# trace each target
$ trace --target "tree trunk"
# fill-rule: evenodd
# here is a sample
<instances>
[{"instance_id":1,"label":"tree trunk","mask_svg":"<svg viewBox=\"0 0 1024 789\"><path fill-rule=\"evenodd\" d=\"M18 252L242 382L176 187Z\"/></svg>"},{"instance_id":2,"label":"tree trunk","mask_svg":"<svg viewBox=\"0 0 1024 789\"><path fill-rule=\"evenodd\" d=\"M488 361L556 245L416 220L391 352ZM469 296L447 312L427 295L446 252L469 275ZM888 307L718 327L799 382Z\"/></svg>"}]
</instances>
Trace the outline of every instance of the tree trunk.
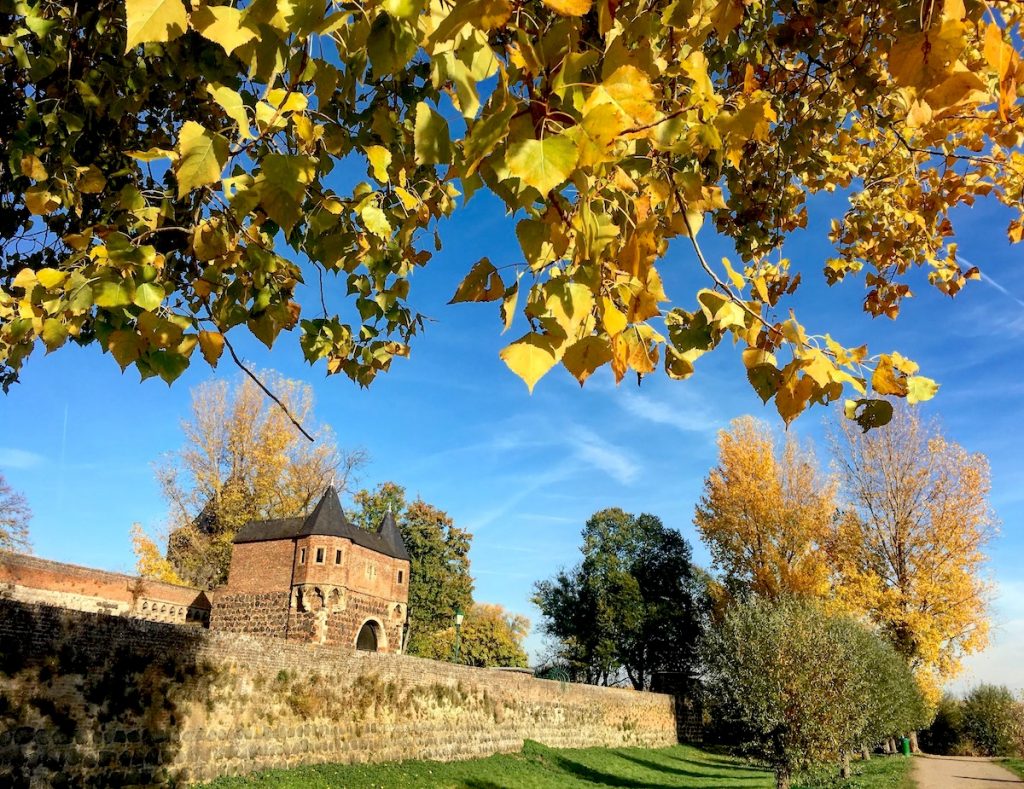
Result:
<instances>
[{"instance_id":1,"label":"tree trunk","mask_svg":"<svg viewBox=\"0 0 1024 789\"><path fill-rule=\"evenodd\" d=\"M862 755L862 759L865 761L869 761L871 758L871 750L866 746L864 746L861 751Z\"/></svg>"},{"instance_id":2,"label":"tree trunk","mask_svg":"<svg viewBox=\"0 0 1024 789\"><path fill-rule=\"evenodd\" d=\"M909 734L910 743L910 747L911 753L916 754L921 753L918 742L917 731L911 731Z\"/></svg>"},{"instance_id":3,"label":"tree trunk","mask_svg":"<svg viewBox=\"0 0 1024 789\"><path fill-rule=\"evenodd\" d=\"M891 738L887 742L888 751L887 752L891 754L897 754L898 751L895 739Z\"/></svg>"},{"instance_id":4,"label":"tree trunk","mask_svg":"<svg viewBox=\"0 0 1024 789\"><path fill-rule=\"evenodd\" d=\"M883 744L883 750L885 754L893 754L893 741L890 739L886 739Z\"/></svg>"},{"instance_id":5,"label":"tree trunk","mask_svg":"<svg viewBox=\"0 0 1024 789\"><path fill-rule=\"evenodd\" d=\"M840 772L840 778L845 779L850 778L851 773L850 764L849 751L843 750L841 757Z\"/></svg>"},{"instance_id":6,"label":"tree trunk","mask_svg":"<svg viewBox=\"0 0 1024 789\"><path fill-rule=\"evenodd\" d=\"M790 789L791 783L791 775L789 771L785 769L776 769L775 773L776 783L776 789Z\"/></svg>"}]
</instances>

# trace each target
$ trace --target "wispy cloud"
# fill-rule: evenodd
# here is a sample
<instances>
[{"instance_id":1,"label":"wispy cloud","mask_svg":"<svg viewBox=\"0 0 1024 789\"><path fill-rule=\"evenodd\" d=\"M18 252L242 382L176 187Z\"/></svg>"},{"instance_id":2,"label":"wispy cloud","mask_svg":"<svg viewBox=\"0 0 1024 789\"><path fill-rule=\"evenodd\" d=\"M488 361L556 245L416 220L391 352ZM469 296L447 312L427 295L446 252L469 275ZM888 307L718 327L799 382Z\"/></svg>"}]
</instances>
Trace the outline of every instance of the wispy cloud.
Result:
<instances>
[{"instance_id":1,"label":"wispy cloud","mask_svg":"<svg viewBox=\"0 0 1024 789\"><path fill-rule=\"evenodd\" d=\"M621 484L627 485L634 481L641 471L640 465L625 449L606 440L591 430L577 425L569 431L569 441L577 459L595 467L604 472Z\"/></svg>"},{"instance_id":2,"label":"wispy cloud","mask_svg":"<svg viewBox=\"0 0 1024 789\"><path fill-rule=\"evenodd\" d=\"M654 423L666 425L684 432L695 432L699 433L714 432L717 428L718 422L706 408L696 403L672 403L644 394L624 390L618 394L620 404L629 415Z\"/></svg>"},{"instance_id":3,"label":"wispy cloud","mask_svg":"<svg viewBox=\"0 0 1024 789\"><path fill-rule=\"evenodd\" d=\"M43 463L45 459L43 456L37 453L21 449L0 447L0 468L26 469L34 467Z\"/></svg>"}]
</instances>

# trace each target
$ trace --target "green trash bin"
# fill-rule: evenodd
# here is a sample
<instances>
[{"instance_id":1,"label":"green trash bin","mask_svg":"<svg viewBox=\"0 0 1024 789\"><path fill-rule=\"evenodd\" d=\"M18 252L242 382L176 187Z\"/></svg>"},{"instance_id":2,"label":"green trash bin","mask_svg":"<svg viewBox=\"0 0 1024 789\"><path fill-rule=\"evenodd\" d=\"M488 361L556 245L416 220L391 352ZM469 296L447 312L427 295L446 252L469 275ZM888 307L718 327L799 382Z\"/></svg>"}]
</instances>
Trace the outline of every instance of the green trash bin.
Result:
<instances>
[{"instance_id":1,"label":"green trash bin","mask_svg":"<svg viewBox=\"0 0 1024 789\"><path fill-rule=\"evenodd\" d=\"M904 736L901 740L901 750L904 756L909 756L911 752L911 747L910 739Z\"/></svg>"}]
</instances>

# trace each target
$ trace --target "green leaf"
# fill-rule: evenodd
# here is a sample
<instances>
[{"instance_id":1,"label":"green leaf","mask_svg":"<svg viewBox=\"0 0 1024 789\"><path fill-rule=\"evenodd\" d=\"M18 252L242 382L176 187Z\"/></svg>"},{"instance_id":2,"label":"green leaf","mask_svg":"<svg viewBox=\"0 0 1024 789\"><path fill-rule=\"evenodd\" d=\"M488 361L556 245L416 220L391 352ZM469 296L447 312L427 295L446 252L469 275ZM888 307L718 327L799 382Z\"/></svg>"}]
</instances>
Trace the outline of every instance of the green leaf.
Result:
<instances>
[{"instance_id":1,"label":"green leaf","mask_svg":"<svg viewBox=\"0 0 1024 789\"><path fill-rule=\"evenodd\" d=\"M893 406L889 401L874 399L859 399L855 401L846 399L844 406L845 415L857 422L865 433L871 429L884 426L893 419Z\"/></svg>"},{"instance_id":2,"label":"green leaf","mask_svg":"<svg viewBox=\"0 0 1024 789\"><path fill-rule=\"evenodd\" d=\"M134 331L126 330L119 330L111 333L107 340L107 347L123 371L128 366L139 359L144 342Z\"/></svg>"},{"instance_id":3,"label":"green leaf","mask_svg":"<svg viewBox=\"0 0 1024 789\"><path fill-rule=\"evenodd\" d=\"M153 311L157 309L163 301L165 294L162 286L152 283L145 283L140 285L136 288L135 295L133 300L136 305L147 311Z\"/></svg>"},{"instance_id":4,"label":"green leaf","mask_svg":"<svg viewBox=\"0 0 1024 789\"><path fill-rule=\"evenodd\" d=\"M763 364L755 364L747 369L747 378L765 405L777 393L782 381L782 373L772 364Z\"/></svg>"},{"instance_id":5,"label":"green leaf","mask_svg":"<svg viewBox=\"0 0 1024 789\"><path fill-rule=\"evenodd\" d=\"M508 102L498 111L483 118L473 125L464 142L465 163L464 171L467 176L472 174L483 159L487 156L509 135L509 124L516 111L516 105L512 102Z\"/></svg>"},{"instance_id":6,"label":"green leaf","mask_svg":"<svg viewBox=\"0 0 1024 789\"><path fill-rule=\"evenodd\" d=\"M183 34L187 26L188 20L185 7L181 0L126 0L127 35L125 52L129 52L136 46L143 43L169 41Z\"/></svg>"},{"instance_id":7,"label":"green leaf","mask_svg":"<svg viewBox=\"0 0 1024 789\"><path fill-rule=\"evenodd\" d=\"M95 305L104 308L113 308L126 306L132 303L132 291L130 281L103 281L93 284L93 301Z\"/></svg>"},{"instance_id":8,"label":"green leaf","mask_svg":"<svg viewBox=\"0 0 1024 789\"><path fill-rule=\"evenodd\" d=\"M299 155L269 154L262 161L262 177L258 188L261 204L269 217L275 221L287 234L300 218L307 187L313 180L316 173L315 162L309 157Z\"/></svg>"},{"instance_id":9,"label":"green leaf","mask_svg":"<svg viewBox=\"0 0 1024 789\"><path fill-rule=\"evenodd\" d=\"M67 328L59 320L52 318L47 318L43 323L41 337L46 347L48 352L55 350L65 343L68 335Z\"/></svg>"},{"instance_id":10,"label":"green leaf","mask_svg":"<svg viewBox=\"0 0 1024 789\"><path fill-rule=\"evenodd\" d=\"M178 199L182 198L194 188L218 181L228 160L229 148L228 140L218 133L210 131L194 121L186 121L180 131L177 148L179 158L174 167L178 185Z\"/></svg>"},{"instance_id":11,"label":"green leaf","mask_svg":"<svg viewBox=\"0 0 1024 789\"><path fill-rule=\"evenodd\" d=\"M526 140L510 145L506 162L511 175L519 178L525 184L536 188L542 195L546 195L568 179L577 161L577 149L573 141L561 135L556 135L540 140Z\"/></svg>"},{"instance_id":12,"label":"green leaf","mask_svg":"<svg viewBox=\"0 0 1024 789\"><path fill-rule=\"evenodd\" d=\"M175 351L165 350L158 350L147 353L145 360L153 371L157 373L168 385L172 384L184 371L189 366L189 358Z\"/></svg>"},{"instance_id":13,"label":"green leaf","mask_svg":"<svg viewBox=\"0 0 1024 789\"><path fill-rule=\"evenodd\" d=\"M500 352L500 356L509 368L526 383L531 394L537 381L553 367L557 360L550 339L542 334L531 332L506 347Z\"/></svg>"},{"instance_id":14,"label":"green leaf","mask_svg":"<svg viewBox=\"0 0 1024 789\"><path fill-rule=\"evenodd\" d=\"M392 17L403 19L408 19L417 16L421 13L423 6L423 0L383 0L381 7Z\"/></svg>"},{"instance_id":15,"label":"green leaf","mask_svg":"<svg viewBox=\"0 0 1024 789\"><path fill-rule=\"evenodd\" d=\"M450 135L448 124L445 119L425 102L420 102L416 107L414 140L415 144L415 160L417 165L436 164L446 164L451 162L452 154Z\"/></svg>"}]
</instances>

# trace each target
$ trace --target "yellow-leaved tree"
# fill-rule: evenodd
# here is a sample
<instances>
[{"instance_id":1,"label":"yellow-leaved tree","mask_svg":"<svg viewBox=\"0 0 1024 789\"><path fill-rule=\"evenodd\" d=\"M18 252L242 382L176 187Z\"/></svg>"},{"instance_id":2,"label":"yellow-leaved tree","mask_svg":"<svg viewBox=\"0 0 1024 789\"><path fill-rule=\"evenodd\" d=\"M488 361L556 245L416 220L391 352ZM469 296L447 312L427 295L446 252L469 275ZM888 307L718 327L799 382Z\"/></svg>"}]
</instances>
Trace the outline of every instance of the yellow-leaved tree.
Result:
<instances>
[{"instance_id":1,"label":"yellow-leaved tree","mask_svg":"<svg viewBox=\"0 0 1024 789\"><path fill-rule=\"evenodd\" d=\"M727 592L747 591L767 597L796 596L825 597L830 587L830 568L823 547L829 543L835 526L836 500L836 481L820 471L812 447L802 445L790 434L779 448L769 426L746 415L733 421L729 429L720 431L718 438L719 460L705 480L704 493L696 509L695 522L712 555L714 567L722 572Z\"/></svg>"},{"instance_id":2,"label":"yellow-leaved tree","mask_svg":"<svg viewBox=\"0 0 1024 789\"><path fill-rule=\"evenodd\" d=\"M987 500L990 486L987 458L946 439L934 421L924 422L913 409L900 408L888 429L865 434L844 422L832 435L833 454L841 475L847 508L831 552L838 581L836 592L845 605L868 615L906 658L931 701L937 701L940 684L959 673L962 657L985 647L988 633L987 603L989 588L982 575L985 545L995 531L996 521Z\"/></svg>"},{"instance_id":3,"label":"yellow-leaved tree","mask_svg":"<svg viewBox=\"0 0 1024 789\"><path fill-rule=\"evenodd\" d=\"M285 412L270 401L258 385L248 378L205 382L193 390L190 415L180 423L186 441L180 449L165 456L156 465L156 473L169 507L166 565L158 560L162 552L139 530L132 531L140 574L171 580L170 571L184 582L211 589L225 583L233 538L238 529L250 520L301 515L312 507L330 483L343 493L355 471L367 460L362 450L339 452L329 426L317 424L313 417L313 396L311 386L270 372L262 375L292 415L306 424L317 440L311 443L300 434Z\"/></svg>"}]
</instances>

